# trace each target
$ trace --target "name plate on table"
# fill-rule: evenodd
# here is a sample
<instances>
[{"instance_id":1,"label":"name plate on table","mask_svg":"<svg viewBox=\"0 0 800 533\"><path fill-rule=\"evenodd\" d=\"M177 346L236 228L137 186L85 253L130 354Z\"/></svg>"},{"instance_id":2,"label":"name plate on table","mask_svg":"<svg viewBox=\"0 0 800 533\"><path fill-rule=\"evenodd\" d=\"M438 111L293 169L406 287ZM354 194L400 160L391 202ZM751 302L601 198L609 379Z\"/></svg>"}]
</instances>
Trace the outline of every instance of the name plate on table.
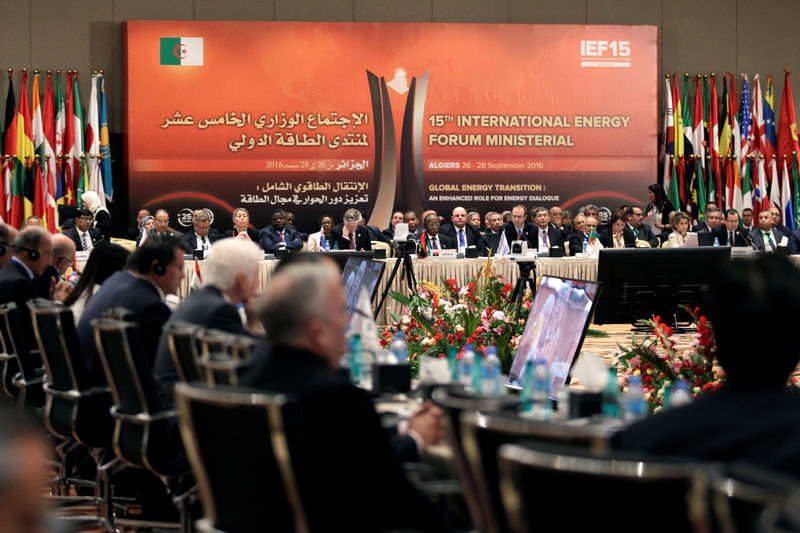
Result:
<instances>
[{"instance_id":1,"label":"name plate on table","mask_svg":"<svg viewBox=\"0 0 800 533\"><path fill-rule=\"evenodd\" d=\"M84 262L88 260L90 253L90 251L76 251L75 256L76 262L80 262L84 261Z\"/></svg>"},{"instance_id":2,"label":"name plate on table","mask_svg":"<svg viewBox=\"0 0 800 533\"><path fill-rule=\"evenodd\" d=\"M434 259L441 258L447 258L451 259L453 258L457 258L458 254L458 251L454 249L441 249L437 250L431 250L429 257Z\"/></svg>"},{"instance_id":3,"label":"name plate on table","mask_svg":"<svg viewBox=\"0 0 800 533\"><path fill-rule=\"evenodd\" d=\"M731 257L739 257L750 256L755 255L756 251L752 248L748 247L731 247Z\"/></svg>"}]
</instances>

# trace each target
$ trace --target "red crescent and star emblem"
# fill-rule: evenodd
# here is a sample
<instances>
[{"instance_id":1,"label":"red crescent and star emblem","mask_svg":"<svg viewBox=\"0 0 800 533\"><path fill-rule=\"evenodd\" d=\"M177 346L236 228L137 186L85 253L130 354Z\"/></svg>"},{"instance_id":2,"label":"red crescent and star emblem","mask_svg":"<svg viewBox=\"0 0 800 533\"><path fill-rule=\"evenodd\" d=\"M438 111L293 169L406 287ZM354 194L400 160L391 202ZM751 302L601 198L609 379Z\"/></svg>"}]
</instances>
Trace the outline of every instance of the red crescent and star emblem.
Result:
<instances>
[{"instance_id":1,"label":"red crescent and star emblem","mask_svg":"<svg viewBox=\"0 0 800 533\"><path fill-rule=\"evenodd\" d=\"M174 47L173 53L176 58L180 59L184 59L187 53L187 49L183 44L179 44Z\"/></svg>"}]
</instances>

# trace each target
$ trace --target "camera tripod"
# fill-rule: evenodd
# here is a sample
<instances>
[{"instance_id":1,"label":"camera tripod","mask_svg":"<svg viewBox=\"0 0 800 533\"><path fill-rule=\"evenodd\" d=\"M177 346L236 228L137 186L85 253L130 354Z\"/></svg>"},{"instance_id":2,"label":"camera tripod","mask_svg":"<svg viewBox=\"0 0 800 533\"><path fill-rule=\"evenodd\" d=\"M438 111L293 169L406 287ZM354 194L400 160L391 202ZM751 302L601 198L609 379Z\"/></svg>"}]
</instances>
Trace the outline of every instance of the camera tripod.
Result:
<instances>
[{"instance_id":1,"label":"camera tripod","mask_svg":"<svg viewBox=\"0 0 800 533\"><path fill-rule=\"evenodd\" d=\"M382 293L381 298L375 312L376 319L391 289L398 270L402 264L401 281L405 277L408 287L412 292L416 293L417 284L411 258L411 252L398 249L397 252L398 255L385 287Z\"/></svg>"},{"instance_id":2,"label":"camera tripod","mask_svg":"<svg viewBox=\"0 0 800 533\"><path fill-rule=\"evenodd\" d=\"M535 262L517 262L520 272L514 288L510 296L509 301L516 301L515 314L515 319L519 320L521 313L523 300L524 300L526 289L530 288L532 295L535 295L536 289L535 281L536 277L536 271ZM531 278L531 271L533 275Z\"/></svg>"}]
</instances>

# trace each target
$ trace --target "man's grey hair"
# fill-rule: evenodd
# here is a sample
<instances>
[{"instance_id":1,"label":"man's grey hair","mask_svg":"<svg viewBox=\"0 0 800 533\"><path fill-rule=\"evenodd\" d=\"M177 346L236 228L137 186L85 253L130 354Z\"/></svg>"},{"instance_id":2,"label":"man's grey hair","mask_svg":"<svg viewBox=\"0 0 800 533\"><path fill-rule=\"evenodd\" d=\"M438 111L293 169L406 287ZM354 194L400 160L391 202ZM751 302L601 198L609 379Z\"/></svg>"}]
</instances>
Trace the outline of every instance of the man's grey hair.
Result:
<instances>
[{"instance_id":1,"label":"man's grey hair","mask_svg":"<svg viewBox=\"0 0 800 533\"><path fill-rule=\"evenodd\" d=\"M237 278L240 274L251 275L258 269L259 262L263 259L263 251L256 244L249 240L228 238L215 242L210 248L205 262L203 275L205 284L215 287L223 291L227 291L234 287Z\"/></svg>"},{"instance_id":2,"label":"man's grey hair","mask_svg":"<svg viewBox=\"0 0 800 533\"><path fill-rule=\"evenodd\" d=\"M350 208L344 213L343 217L343 221L345 224L353 222L359 222L363 217L360 211L354 208Z\"/></svg>"},{"instance_id":3,"label":"man's grey hair","mask_svg":"<svg viewBox=\"0 0 800 533\"><path fill-rule=\"evenodd\" d=\"M55 234L52 239L53 241L53 262L60 258L67 258L71 259L74 254L74 241L65 235L61 234Z\"/></svg>"},{"instance_id":4,"label":"man's grey hair","mask_svg":"<svg viewBox=\"0 0 800 533\"><path fill-rule=\"evenodd\" d=\"M328 290L331 284L341 284L340 275L334 264L327 260L319 263L300 263L286 267L273 277L258 310L258 315L269 340L273 342L301 337L305 335L310 320L321 317L328 311L324 301L328 298Z\"/></svg>"},{"instance_id":5,"label":"man's grey hair","mask_svg":"<svg viewBox=\"0 0 800 533\"><path fill-rule=\"evenodd\" d=\"M722 209L718 207L711 207L706 209L704 214L707 216L715 212L719 213L721 217L722 215Z\"/></svg>"},{"instance_id":6,"label":"man's grey hair","mask_svg":"<svg viewBox=\"0 0 800 533\"><path fill-rule=\"evenodd\" d=\"M21 253L25 249L38 250L41 242L44 237L49 234L47 230L39 226L29 226L21 230L14 241L12 246L17 253Z\"/></svg>"},{"instance_id":7,"label":"man's grey hair","mask_svg":"<svg viewBox=\"0 0 800 533\"><path fill-rule=\"evenodd\" d=\"M207 212L203 211L198 211L194 216L194 218L193 223L210 221L210 218Z\"/></svg>"},{"instance_id":8,"label":"man's grey hair","mask_svg":"<svg viewBox=\"0 0 800 533\"><path fill-rule=\"evenodd\" d=\"M549 215L549 210L545 207L535 207L533 210L532 215L535 219L539 212L543 212L548 213L548 217Z\"/></svg>"},{"instance_id":9,"label":"man's grey hair","mask_svg":"<svg viewBox=\"0 0 800 533\"><path fill-rule=\"evenodd\" d=\"M585 211L590 210L598 211L599 213L599 209L596 205L592 204L587 204L584 208L584 214L585 212Z\"/></svg>"}]
</instances>

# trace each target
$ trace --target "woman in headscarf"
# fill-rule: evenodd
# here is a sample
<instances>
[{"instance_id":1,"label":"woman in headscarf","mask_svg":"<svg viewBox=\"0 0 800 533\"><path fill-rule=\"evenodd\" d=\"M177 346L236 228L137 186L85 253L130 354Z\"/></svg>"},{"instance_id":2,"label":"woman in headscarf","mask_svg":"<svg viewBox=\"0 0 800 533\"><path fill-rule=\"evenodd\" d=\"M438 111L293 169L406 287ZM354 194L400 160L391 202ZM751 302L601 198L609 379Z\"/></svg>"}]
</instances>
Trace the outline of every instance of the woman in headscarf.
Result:
<instances>
[{"instance_id":1,"label":"woman in headscarf","mask_svg":"<svg viewBox=\"0 0 800 533\"><path fill-rule=\"evenodd\" d=\"M109 211L105 208L96 192L92 191L87 191L82 194L81 198L84 207L92 212L94 223L94 227L98 228L101 232L102 238L108 242L110 241L111 219Z\"/></svg>"}]
</instances>

